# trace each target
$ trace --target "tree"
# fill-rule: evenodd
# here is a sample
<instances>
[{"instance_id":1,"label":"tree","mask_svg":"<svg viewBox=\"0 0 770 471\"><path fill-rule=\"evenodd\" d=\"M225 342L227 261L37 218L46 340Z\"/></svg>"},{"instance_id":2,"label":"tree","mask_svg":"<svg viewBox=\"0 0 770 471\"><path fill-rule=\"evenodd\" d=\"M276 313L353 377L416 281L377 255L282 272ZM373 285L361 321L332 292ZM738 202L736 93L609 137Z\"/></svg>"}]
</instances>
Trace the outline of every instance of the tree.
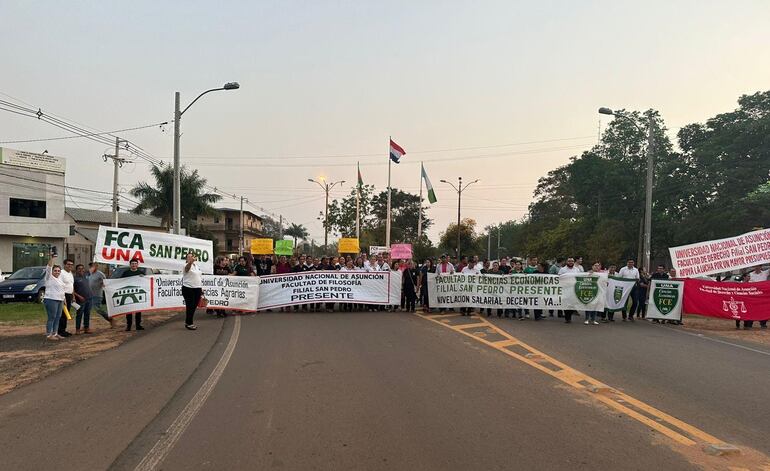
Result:
<instances>
[{"instance_id":1,"label":"tree","mask_svg":"<svg viewBox=\"0 0 770 471\"><path fill-rule=\"evenodd\" d=\"M281 235L282 235L281 226L279 222L269 216L262 216L262 235L267 238L271 238L274 240L278 240L282 238Z\"/></svg>"},{"instance_id":2,"label":"tree","mask_svg":"<svg viewBox=\"0 0 770 471\"><path fill-rule=\"evenodd\" d=\"M132 211L138 214L149 214L161 219L163 226L169 230L173 221L173 168L169 166L160 166L153 165L151 172L155 180L154 184L143 182L138 183L130 190L130 194L139 199L139 203ZM220 195L212 193L205 193L206 179L201 177L196 169L190 172L183 165L180 171L180 186L181 220L182 227L186 227L189 234L194 226L198 216L214 214L216 210L212 205L221 199Z\"/></svg>"},{"instance_id":3,"label":"tree","mask_svg":"<svg viewBox=\"0 0 770 471\"><path fill-rule=\"evenodd\" d=\"M300 224L296 224L292 223L284 232L284 236L285 235L293 237L294 241L294 247L297 247L297 240L299 239L305 241L309 235L309 233L305 227Z\"/></svg>"},{"instance_id":4,"label":"tree","mask_svg":"<svg viewBox=\"0 0 770 471\"><path fill-rule=\"evenodd\" d=\"M477 243L477 236L475 231L476 221L470 218L461 219L460 229L460 246L461 253L457 255L476 255L480 253ZM458 227L456 223L451 223L447 228L440 236L439 249L444 252L451 253L455 253L457 243Z\"/></svg>"},{"instance_id":5,"label":"tree","mask_svg":"<svg viewBox=\"0 0 770 471\"><path fill-rule=\"evenodd\" d=\"M427 207L422 206L419 196L393 188L391 196L391 241L396 242L409 242L416 243L419 214L422 212L423 218L422 223L423 231L427 230L433 222L426 214ZM387 189L374 195L374 185L365 185L361 188L360 207L360 244L364 246L384 244L385 238L387 211ZM341 200L334 200L330 203L328 216L330 229L346 237L354 237L356 225L356 190L354 187L349 195Z\"/></svg>"}]
</instances>

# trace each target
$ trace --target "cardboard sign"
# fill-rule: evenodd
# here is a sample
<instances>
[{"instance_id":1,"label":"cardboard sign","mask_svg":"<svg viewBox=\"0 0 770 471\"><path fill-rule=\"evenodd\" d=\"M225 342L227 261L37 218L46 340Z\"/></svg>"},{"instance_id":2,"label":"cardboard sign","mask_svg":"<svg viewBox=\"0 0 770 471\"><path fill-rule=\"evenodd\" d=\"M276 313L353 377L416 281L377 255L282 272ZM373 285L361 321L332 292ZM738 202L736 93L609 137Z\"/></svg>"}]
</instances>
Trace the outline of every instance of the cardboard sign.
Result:
<instances>
[{"instance_id":1,"label":"cardboard sign","mask_svg":"<svg viewBox=\"0 0 770 471\"><path fill-rule=\"evenodd\" d=\"M293 240L276 240L275 243L275 255L284 255L289 256L293 255Z\"/></svg>"},{"instance_id":2,"label":"cardboard sign","mask_svg":"<svg viewBox=\"0 0 770 471\"><path fill-rule=\"evenodd\" d=\"M391 259L402 259L406 260L411 259L413 255L412 250L412 244L391 244Z\"/></svg>"},{"instance_id":3,"label":"cardboard sign","mask_svg":"<svg viewBox=\"0 0 770 471\"><path fill-rule=\"evenodd\" d=\"M251 246L250 250L251 254L256 255L266 255L273 254L273 240L270 238L259 238L251 240Z\"/></svg>"},{"instance_id":4,"label":"cardboard sign","mask_svg":"<svg viewBox=\"0 0 770 471\"><path fill-rule=\"evenodd\" d=\"M359 253L359 240L356 238L340 238L338 245L338 252L342 254L355 254Z\"/></svg>"}]
</instances>

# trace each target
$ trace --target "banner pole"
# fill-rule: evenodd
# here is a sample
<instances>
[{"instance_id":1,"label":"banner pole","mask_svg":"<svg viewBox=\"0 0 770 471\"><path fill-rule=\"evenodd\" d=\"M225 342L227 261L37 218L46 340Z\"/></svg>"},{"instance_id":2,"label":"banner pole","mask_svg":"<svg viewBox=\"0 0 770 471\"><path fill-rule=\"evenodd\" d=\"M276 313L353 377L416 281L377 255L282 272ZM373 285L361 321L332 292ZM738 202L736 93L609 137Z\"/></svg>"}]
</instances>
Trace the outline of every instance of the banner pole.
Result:
<instances>
[{"instance_id":1,"label":"banner pole","mask_svg":"<svg viewBox=\"0 0 770 471\"><path fill-rule=\"evenodd\" d=\"M386 227L386 238L385 243L386 247L390 248L391 224L391 166L392 160L390 157L390 141L393 137L389 136L388 161L388 174L387 197L387 204Z\"/></svg>"},{"instance_id":2,"label":"banner pole","mask_svg":"<svg viewBox=\"0 0 770 471\"><path fill-rule=\"evenodd\" d=\"M421 239L422 214L423 189L423 180L422 176L424 171L423 166L423 162L421 162L420 177L419 203L418 214L417 242L419 243Z\"/></svg>"}]
</instances>

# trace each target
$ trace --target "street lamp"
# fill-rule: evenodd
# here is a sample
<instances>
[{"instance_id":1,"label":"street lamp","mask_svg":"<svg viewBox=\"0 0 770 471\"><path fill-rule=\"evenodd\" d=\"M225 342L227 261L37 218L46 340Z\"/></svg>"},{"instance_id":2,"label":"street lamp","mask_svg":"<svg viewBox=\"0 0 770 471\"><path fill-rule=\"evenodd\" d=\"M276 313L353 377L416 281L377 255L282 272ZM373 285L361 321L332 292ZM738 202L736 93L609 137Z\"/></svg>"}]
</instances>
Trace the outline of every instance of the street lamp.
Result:
<instances>
[{"instance_id":1,"label":"street lamp","mask_svg":"<svg viewBox=\"0 0 770 471\"><path fill-rule=\"evenodd\" d=\"M650 273L651 246L651 227L652 199L654 160L654 137L653 133L654 119L652 111L647 111L648 123L647 136L648 142L646 152L647 167L645 205L643 239L643 254L642 267L648 273ZM612 111L614 110L606 107L602 107L597 111L601 114L610 115L629 121L642 133L645 131L637 124L635 120L626 114Z\"/></svg>"},{"instance_id":2,"label":"street lamp","mask_svg":"<svg viewBox=\"0 0 770 471\"><path fill-rule=\"evenodd\" d=\"M329 198L329 193L337 184L341 185L345 183L344 180L331 183L326 182L325 178L320 177L321 182L317 181L313 179L308 179L309 182L315 183L319 185L325 193L325 203L324 228L325 233L324 242L324 250L328 245L328 220Z\"/></svg>"},{"instance_id":3,"label":"street lamp","mask_svg":"<svg viewBox=\"0 0 770 471\"><path fill-rule=\"evenodd\" d=\"M460 257L460 234L461 212L461 196L463 191L469 186L479 181L478 179L468 183L463 186L462 181L462 177L458 177L458 187L449 182L445 180L440 180L440 182L445 183L451 186L458 194L457 222L457 233L456 252L458 261Z\"/></svg>"},{"instance_id":4,"label":"street lamp","mask_svg":"<svg viewBox=\"0 0 770 471\"><path fill-rule=\"evenodd\" d=\"M211 92L225 90L234 90L240 87L239 82L228 82L221 87L207 90L198 95L187 107L180 111L180 92L175 92L174 131L174 147L173 188L173 230L175 234L180 234L181 218L181 205L180 188L181 174L179 149L180 133L180 124L182 115L197 101L204 95Z\"/></svg>"}]
</instances>

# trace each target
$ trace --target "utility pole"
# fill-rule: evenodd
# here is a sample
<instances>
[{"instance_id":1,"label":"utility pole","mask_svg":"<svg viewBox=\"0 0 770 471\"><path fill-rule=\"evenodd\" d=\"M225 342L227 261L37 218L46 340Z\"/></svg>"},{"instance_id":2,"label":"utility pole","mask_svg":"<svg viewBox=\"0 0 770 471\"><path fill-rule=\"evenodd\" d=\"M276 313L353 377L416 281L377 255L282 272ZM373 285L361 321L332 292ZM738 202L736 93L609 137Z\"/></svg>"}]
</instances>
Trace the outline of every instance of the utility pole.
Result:
<instances>
[{"instance_id":1,"label":"utility pole","mask_svg":"<svg viewBox=\"0 0 770 471\"><path fill-rule=\"evenodd\" d=\"M242 256L245 249L244 230L244 221L243 204L245 199L242 195L240 198L240 222L239 245L239 256Z\"/></svg>"},{"instance_id":2,"label":"utility pole","mask_svg":"<svg viewBox=\"0 0 770 471\"><path fill-rule=\"evenodd\" d=\"M462 181L461 175L458 179L458 186L455 187L452 183L442 179L440 182L448 184L458 193L457 223L457 233L456 250L458 261L460 257L460 250L461 210L461 196L463 191L468 187L473 184L478 182L480 180L477 179L463 186Z\"/></svg>"},{"instance_id":3,"label":"utility pole","mask_svg":"<svg viewBox=\"0 0 770 471\"><path fill-rule=\"evenodd\" d=\"M653 131L654 125L653 113L649 110L648 115L648 132L647 155L647 167L646 184L644 230L644 254L643 263L644 269L649 275L651 272L651 227L652 205L653 176L654 172L654 148L655 144Z\"/></svg>"},{"instance_id":4,"label":"utility pole","mask_svg":"<svg viewBox=\"0 0 770 471\"><path fill-rule=\"evenodd\" d=\"M180 141L180 124L182 113L180 110L180 92L175 92L174 126L173 145L173 204L172 208L173 220L173 234L180 234L181 218L181 196L180 198L181 182L180 151L179 147Z\"/></svg>"},{"instance_id":5,"label":"utility pole","mask_svg":"<svg viewBox=\"0 0 770 471\"><path fill-rule=\"evenodd\" d=\"M491 260L491 229L488 229L488 254L487 259L490 260Z\"/></svg>"},{"instance_id":6,"label":"utility pole","mask_svg":"<svg viewBox=\"0 0 770 471\"><path fill-rule=\"evenodd\" d=\"M279 215L279 238L282 239L283 239L283 219L282 215Z\"/></svg>"},{"instance_id":7,"label":"utility pole","mask_svg":"<svg viewBox=\"0 0 770 471\"><path fill-rule=\"evenodd\" d=\"M499 225L498 228L497 247L497 258L499 261L500 257L501 235L501 233L502 225Z\"/></svg>"},{"instance_id":8,"label":"utility pole","mask_svg":"<svg viewBox=\"0 0 770 471\"><path fill-rule=\"evenodd\" d=\"M119 147L122 140L116 136L115 147L115 155L104 154L103 159L106 163L109 158L113 161L114 168L113 177L112 217L112 227L118 227L119 222L119 218L118 214L119 210L119 168L127 161L119 156Z\"/></svg>"}]
</instances>

